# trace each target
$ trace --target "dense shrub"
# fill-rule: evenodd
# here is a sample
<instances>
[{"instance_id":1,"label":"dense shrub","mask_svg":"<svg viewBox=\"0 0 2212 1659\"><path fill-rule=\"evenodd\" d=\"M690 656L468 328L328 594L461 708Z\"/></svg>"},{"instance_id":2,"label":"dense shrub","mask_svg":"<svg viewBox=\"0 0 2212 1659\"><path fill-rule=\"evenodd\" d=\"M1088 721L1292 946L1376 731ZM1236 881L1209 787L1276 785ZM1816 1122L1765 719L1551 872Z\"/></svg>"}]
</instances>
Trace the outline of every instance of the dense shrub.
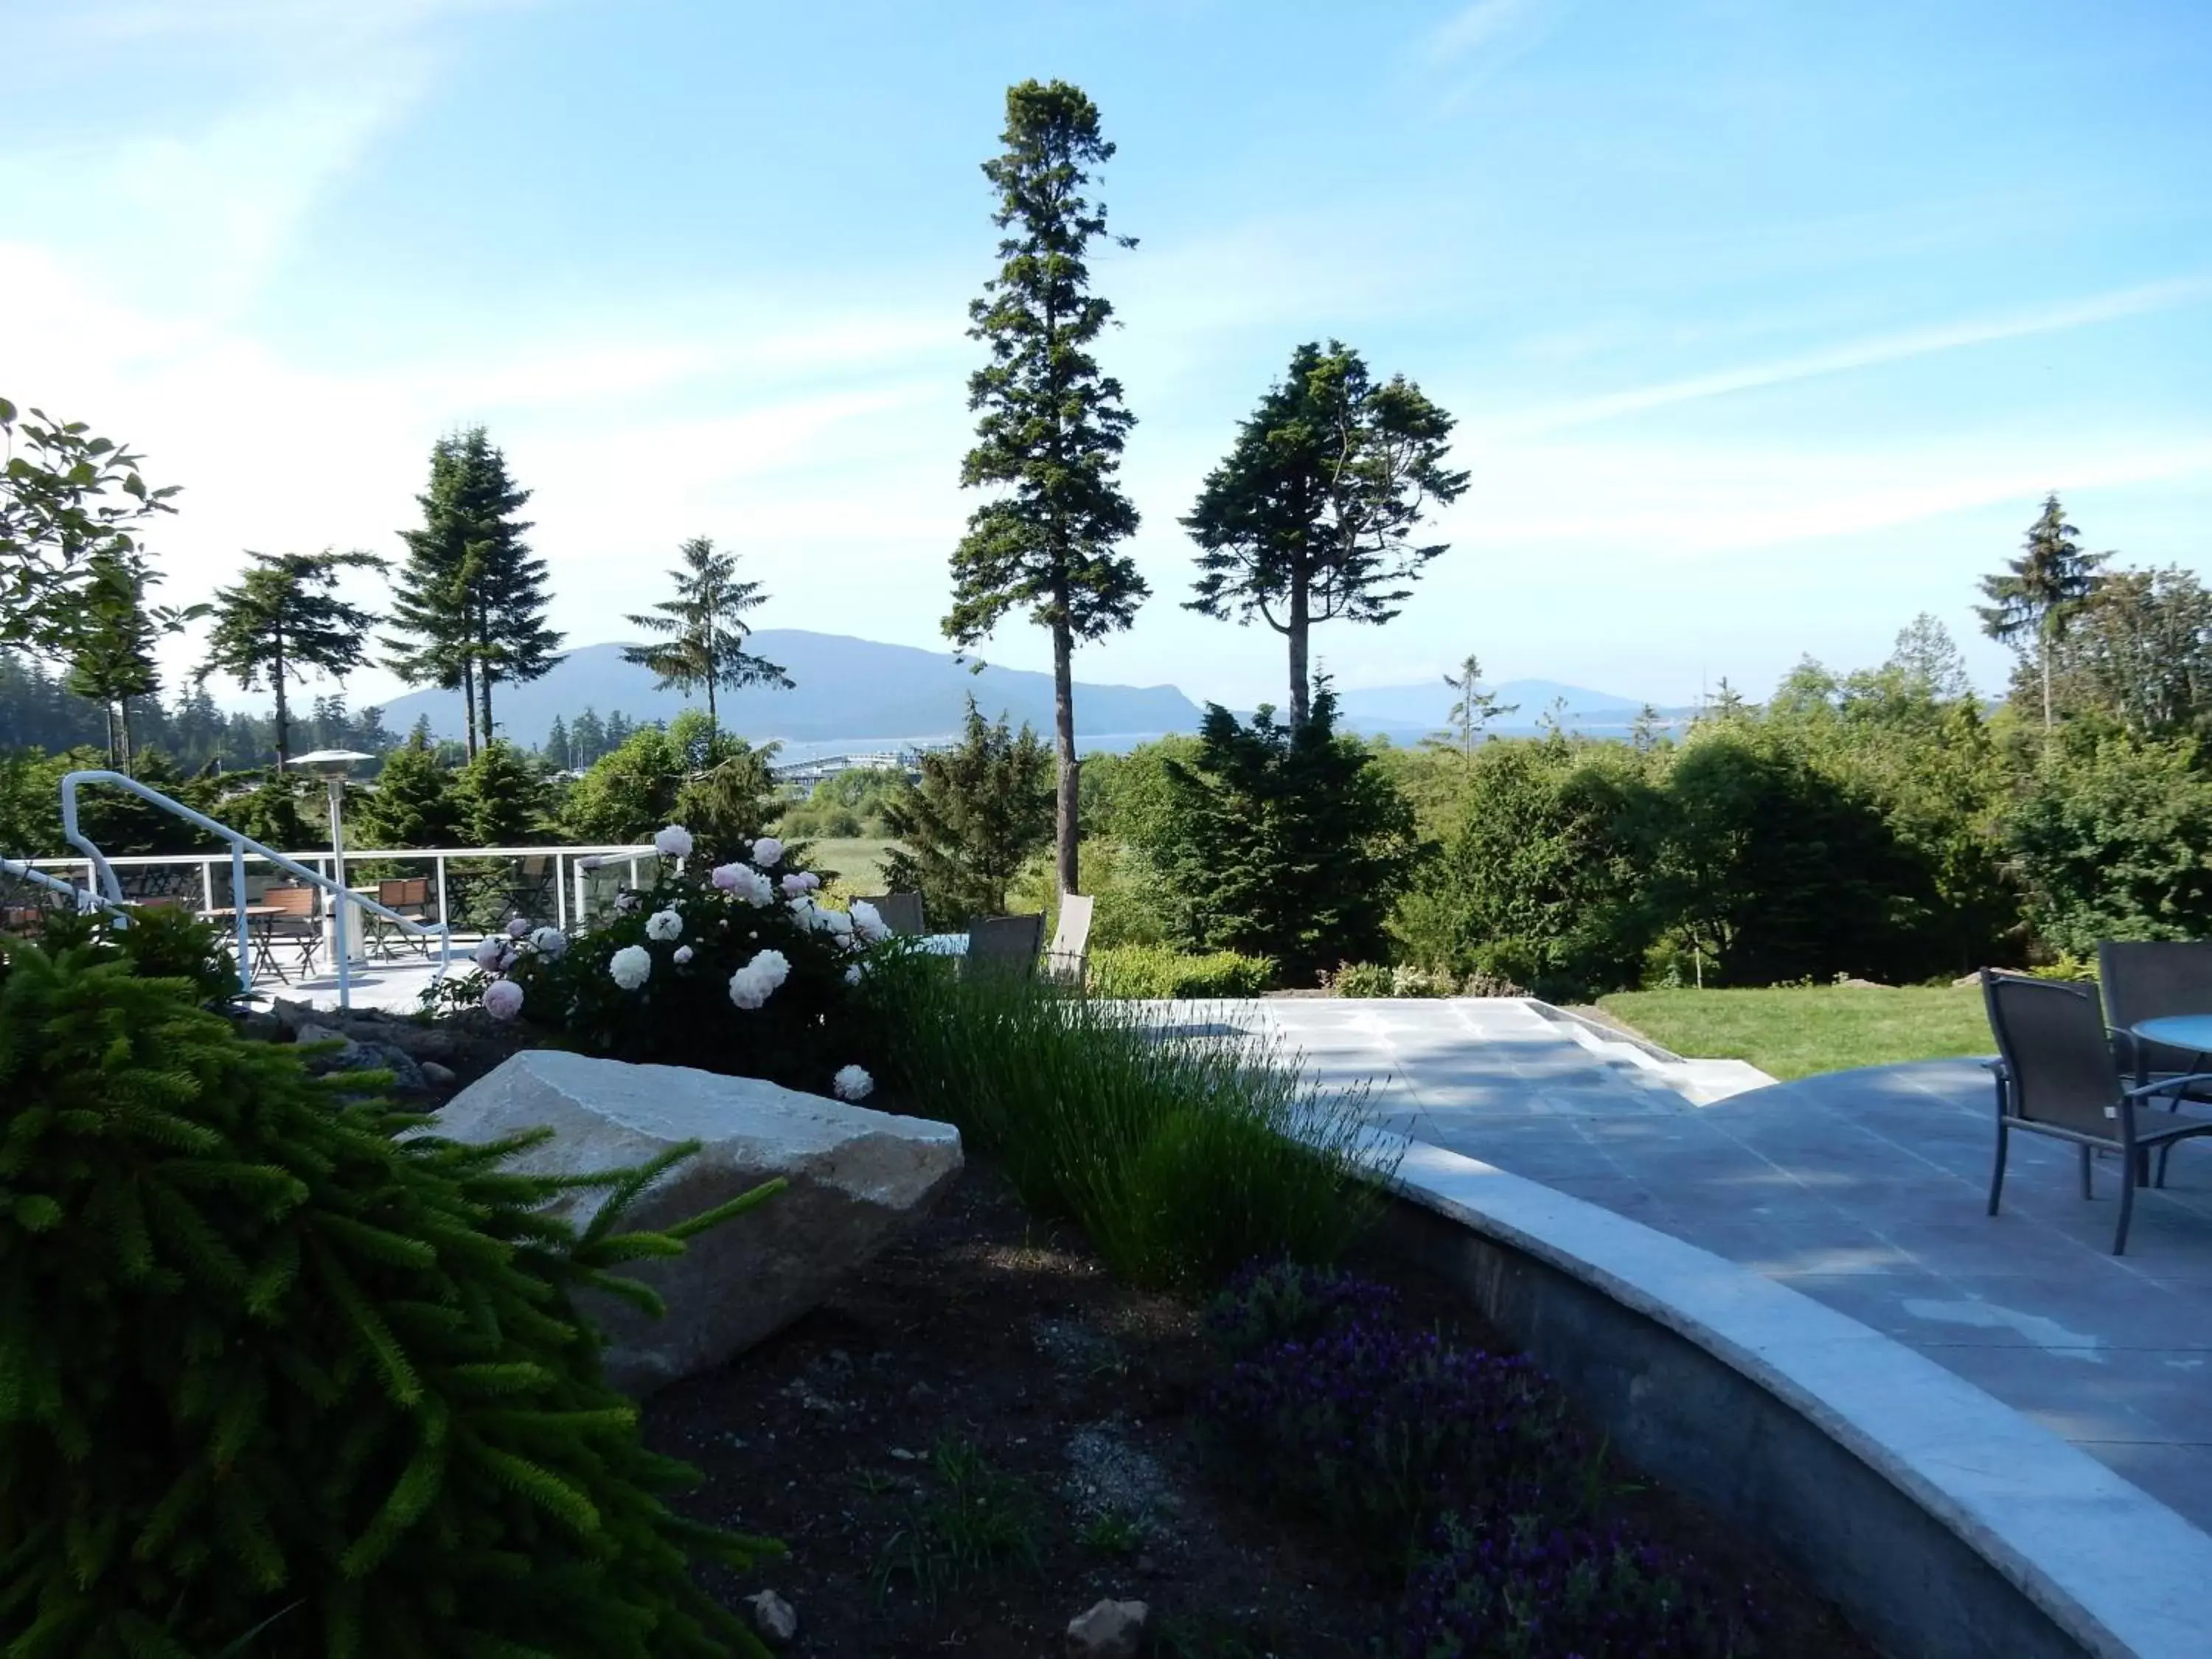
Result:
<instances>
[{"instance_id":1,"label":"dense shrub","mask_svg":"<svg viewBox=\"0 0 2212 1659\"><path fill-rule=\"evenodd\" d=\"M1528 987L1540 997L1574 1000L1638 983L1644 956L1661 921L1650 890L1667 813L1646 757L1620 746L1577 743L1557 736L1543 741L1487 743L1469 756L1439 762L1455 769L1457 816L1398 904L1391 927L1413 963L1455 977L1477 976Z\"/></svg>"},{"instance_id":2,"label":"dense shrub","mask_svg":"<svg viewBox=\"0 0 2212 1659\"><path fill-rule=\"evenodd\" d=\"M1522 1515L1474 1525L1453 1516L1442 1526L1438 1542L1411 1575L1391 1650L1404 1659L1741 1659L1755 1651L1750 1611L1719 1595L1696 1571L1619 1524L1595 1528L1548 1526L1534 1516Z\"/></svg>"},{"instance_id":3,"label":"dense shrub","mask_svg":"<svg viewBox=\"0 0 2212 1659\"><path fill-rule=\"evenodd\" d=\"M1285 1261L1252 1262L1239 1269L1208 1304L1203 1319L1206 1335L1225 1358L1234 1362L1285 1341L1305 1340L1341 1328L1363 1314L1370 1318L1395 1317L1401 1300L1395 1289L1342 1271Z\"/></svg>"},{"instance_id":4,"label":"dense shrub","mask_svg":"<svg viewBox=\"0 0 2212 1659\"><path fill-rule=\"evenodd\" d=\"M613 915L576 939L520 921L480 946L477 971L452 982L444 1000L481 1002L489 1012L556 1032L564 1044L603 1057L767 1078L811 1092L866 1093L866 1081L839 1083L839 1073L864 1058L860 1008L854 994L874 951L898 950L871 909L837 910L817 902L815 876L793 868L781 843L765 838L753 844L753 855L709 870L659 866L650 890L621 894ZM661 832L670 848L690 845L684 830L672 825Z\"/></svg>"},{"instance_id":5,"label":"dense shrub","mask_svg":"<svg viewBox=\"0 0 2212 1659\"><path fill-rule=\"evenodd\" d=\"M1338 996L1350 998L1446 998L1458 994L1459 988L1449 973L1431 971L1407 963L1393 966L1374 963L1346 963L1325 976L1327 988Z\"/></svg>"},{"instance_id":6,"label":"dense shrub","mask_svg":"<svg viewBox=\"0 0 2212 1659\"><path fill-rule=\"evenodd\" d=\"M1094 994L1112 998L1146 999L1238 998L1256 996L1267 988L1273 978L1273 964L1267 960L1225 951L1193 955L1159 946L1127 945L1091 951L1088 963L1088 987Z\"/></svg>"},{"instance_id":7,"label":"dense shrub","mask_svg":"<svg viewBox=\"0 0 2212 1659\"><path fill-rule=\"evenodd\" d=\"M884 860L884 878L890 890L920 892L927 915L939 926L962 926L975 918L1007 913L1009 890L1031 857L1052 840L1055 812L1051 751L1027 724L1014 733L1003 714L995 723L986 721L971 695L967 702L962 744L921 757L920 782L884 800L884 826L897 842Z\"/></svg>"},{"instance_id":8,"label":"dense shrub","mask_svg":"<svg viewBox=\"0 0 2212 1659\"><path fill-rule=\"evenodd\" d=\"M121 959L137 977L180 980L190 987L194 1000L203 1005L228 1005L241 994L236 963L230 937L209 921L178 908L162 907L134 908L125 927L104 912L53 911L46 919L41 942L50 952L83 947L91 961ZM8 971L8 963L0 959L0 976Z\"/></svg>"},{"instance_id":9,"label":"dense shrub","mask_svg":"<svg viewBox=\"0 0 2212 1659\"><path fill-rule=\"evenodd\" d=\"M1334 698L1323 684L1303 726L1281 726L1265 708L1248 726L1218 706L1209 707L1192 761L1163 761L1168 811L1152 819L1145 848L1164 878L1174 939L1190 947L1232 950L1274 960L1285 983L1312 986L1321 970L1343 958L1381 956L1392 898L1409 867L1414 849L1412 811L1364 745L1334 731Z\"/></svg>"},{"instance_id":10,"label":"dense shrub","mask_svg":"<svg viewBox=\"0 0 2212 1659\"><path fill-rule=\"evenodd\" d=\"M1363 1096L1316 1097L1262 1044L1221 1028L1178 1031L1136 1005L1068 996L1004 975L957 976L939 958L896 957L870 971L863 988L879 1029L896 1034L884 1060L906 1105L958 1126L972 1146L998 1159L1030 1206L1076 1220L1114 1272L1140 1285L1210 1289L1254 1255L1334 1260L1370 1221L1379 1200L1371 1181L1388 1169L1370 1156Z\"/></svg>"},{"instance_id":11,"label":"dense shrub","mask_svg":"<svg viewBox=\"0 0 2212 1659\"><path fill-rule=\"evenodd\" d=\"M571 1299L586 1287L653 1300L609 1272L727 1217L750 1198L665 1235L614 1232L623 1203L662 1167L584 1179L520 1176L503 1166L531 1138L467 1147L437 1138L429 1122L307 1078L291 1048L243 1040L179 981L133 977L129 962L14 946L0 1006L0 1648L23 1659L179 1659L241 1650L264 1659L672 1658L761 1651L748 1632L690 1582L687 1550L745 1566L766 1547L678 1519L663 1502L689 1472L642 1447L633 1406L601 1382L599 1340ZM543 1206L581 1185L616 1188L588 1230L577 1236Z\"/></svg>"}]
</instances>

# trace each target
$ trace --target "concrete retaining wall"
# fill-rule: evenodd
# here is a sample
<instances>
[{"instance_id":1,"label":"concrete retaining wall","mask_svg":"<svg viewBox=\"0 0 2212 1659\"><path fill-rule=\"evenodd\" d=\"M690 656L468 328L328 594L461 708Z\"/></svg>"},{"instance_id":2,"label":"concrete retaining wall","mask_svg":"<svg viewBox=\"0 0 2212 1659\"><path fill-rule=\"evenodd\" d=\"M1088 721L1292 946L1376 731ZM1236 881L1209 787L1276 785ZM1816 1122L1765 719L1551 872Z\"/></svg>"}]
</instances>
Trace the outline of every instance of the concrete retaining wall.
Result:
<instances>
[{"instance_id":1,"label":"concrete retaining wall","mask_svg":"<svg viewBox=\"0 0 2212 1659\"><path fill-rule=\"evenodd\" d=\"M1613 1213L1438 1148L1407 1142L1382 1243L1403 1259L1443 1274L1570 1390L1634 1462L1758 1534L1898 1659L2200 1659L2212 1652L2212 1539L2092 1459L1931 1361L1780 1285Z\"/></svg>"}]
</instances>

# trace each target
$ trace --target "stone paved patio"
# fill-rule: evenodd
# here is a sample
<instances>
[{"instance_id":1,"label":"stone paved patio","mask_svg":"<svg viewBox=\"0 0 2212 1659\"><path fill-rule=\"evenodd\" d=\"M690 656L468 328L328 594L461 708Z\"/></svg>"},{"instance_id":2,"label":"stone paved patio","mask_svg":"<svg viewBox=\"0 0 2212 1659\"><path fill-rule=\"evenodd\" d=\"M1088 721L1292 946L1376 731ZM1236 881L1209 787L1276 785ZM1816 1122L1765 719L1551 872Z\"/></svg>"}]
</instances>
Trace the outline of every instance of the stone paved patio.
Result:
<instances>
[{"instance_id":1,"label":"stone paved patio","mask_svg":"<svg viewBox=\"0 0 2212 1659\"><path fill-rule=\"evenodd\" d=\"M1273 1000L1209 1006L1214 1016L1273 1030L1327 1084L1376 1079L1375 1103L1391 1127L1594 1202L1758 1271L1907 1344L2078 1445L2201 1526L2212 1529L2212 1145L2176 1151L2167 1189L2139 1193L2127 1256L2108 1255L2119 1175L2100 1161L2094 1200L2078 1199L2072 1148L2034 1136L2015 1135L2002 1215L1984 1215L1992 1141L1990 1082L1977 1061L1936 1061L1843 1073L1751 1090L1697 1106L1640 1070L1595 1055L1525 1002Z\"/></svg>"}]
</instances>

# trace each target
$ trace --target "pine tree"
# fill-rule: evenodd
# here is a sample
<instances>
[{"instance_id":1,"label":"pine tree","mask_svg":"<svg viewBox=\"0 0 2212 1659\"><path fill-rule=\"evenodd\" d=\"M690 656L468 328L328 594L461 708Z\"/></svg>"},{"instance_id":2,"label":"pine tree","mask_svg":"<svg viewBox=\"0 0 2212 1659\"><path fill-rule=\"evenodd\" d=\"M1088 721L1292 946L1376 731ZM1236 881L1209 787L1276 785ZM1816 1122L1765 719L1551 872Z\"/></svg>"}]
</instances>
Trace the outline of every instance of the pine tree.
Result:
<instances>
[{"instance_id":1,"label":"pine tree","mask_svg":"<svg viewBox=\"0 0 2212 1659\"><path fill-rule=\"evenodd\" d=\"M452 1659L495 1653L556 1659L694 1659L765 1650L690 1580L688 1551L745 1570L773 1547L678 1518L663 1500L689 1472L642 1446L635 1406L603 1382L598 1339L574 1300L589 1288L653 1308L652 1293L610 1271L661 1254L773 1194L769 1187L660 1235L618 1232L623 1206L690 1149L611 1177L522 1176L504 1166L538 1135L475 1147L421 1133L431 1121L340 1091L363 1082L308 1079L293 1048L243 1040L181 980L133 977L128 964L81 945L56 954L15 948L0 985L0 1354L8 1383L0 1431L0 1638L11 1651L127 1659L247 1652L270 1659ZM564 1226L546 1206L588 1186L612 1190L583 1231Z\"/></svg>"},{"instance_id":2,"label":"pine tree","mask_svg":"<svg viewBox=\"0 0 2212 1659\"><path fill-rule=\"evenodd\" d=\"M1131 558L1113 550L1137 531L1139 515L1116 481L1121 453L1134 418L1124 405L1119 380L1103 373L1090 349L1113 315L1110 303L1091 292L1086 256L1092 241L1107 235L1106 210L1081 193L1115 148L1102 137L1097 108L1079 88L1031 80L1008 88L1002 153L982 165L998 198L993 223L1015 232L1000 241L1000 273L970 305L970 337L988 342L992 360L969 379L969 409L979 412L975 443L963 461L961 485L1001 492L975 511L951 560L955 599L943 630L963 647L976 645L1012 611L1024 606L1052 638L1058 771L1055 872L1060 891L1077 890L1080 765L1075 750L1072 655L1075 644L1127 628L1149 591Z\"/></svg>"},{"instance_id":3,"label":"pine tree","mask_svg":"<svg viewBox=\"0 0 2212 1659\"><path fill-rule=\"evenodd\" d=\"M157 628L144 603L145 578L125 562L105 556L94 559L80 600L82 609L65 684L70 690L100 705L107 722L110 764L129 774L132 768L131 702L155 694L161 681L153 653Z\"/></svg>"},{"instance_id":4,"label":"pine tree","mask_svg":"<svg viewBox=\"0 0 2212 1659\"><path fill-rule=\"evenodd\" d=\"M618 710L609 715L605 723L603 736L605 752L611 752L622 747L638 729L626 714Z\"/></svg>"},{"instance_id":5,"label":"pine tree","mask_svg":"<svg viewBox=\"0 0 2212 1659\"><path fill-rule=\"evenodd\" d=\"M387 848L449 847L460 843L463 809L455 799L453 777L436 755L425 720L404 744L388 751L371 789L362 791L351 810L356 837L366 847Z\"/></svg>"},{"instance_id":6,"label":"pine tree","mask_svg":"<svg viewBox=\"0 0 2212 1659\"><path fill-rule=\"evenodd\" d=\"M1170 801L1150 852L1181 908L1176 924L1186 944L1272 957L1285 984L1310 985L1319 971L1341 963L1377 960L1383 953L1392 896L1411 868L1415 845L1412 809L1361 743L1334 732L1334 696L1322 678L1304 724L1279 725L1264 707L1248 726L1216 704L1208 706L1194 760L1163 762Z\"/></svg>"},{"instance_id":7,"label":"pine tree","mask_svg":"<svg viewBox=\"0 0 2212 1659\"><path fill-rule=\"evenodd\" d=\"M555 770L566 771L571 769L571 756L570 740L567 726L562 718L556 715L543 751L548 763Z\"/></svg>"},{"instance_id":8,"label":"pine tree","mask_svg":"<svg viewBox=\"0 0 2212 1659\"><path fill-rule=\"evenodd\" d=\"M1501 704L1494 693L1481 690L1480 659L1471 653L1462 661L1459 676L1443 675L1443 684L1458 694L1448 714L1452 726L1448 738L1462 755L1471 755L1490 722L1518 710L1519 705ZM1446 739L1425 738L1423 742L1432 745Z\"/></svg>"},{"instance_id":9,"label":"pine tree","mask_svg":"<svg viewBox=\"0 0 2212 1659\"><path fill-rule=\"evenodd\" d=\"M655 690L677 689L687 697L696 690L704 690L710 739L719 726L716 690L762 684L789 689L793 683L780 666L744 650L750 627L744 616L767 599L759 583L737 580L737 555L715 552L710 538L695 536L679 546L682 566L671 573L677 597L657 604L647 613L629 615L629 623L663 637L656 643L623 648L624 661L648 668L656 677Z\"/></svg>"},{"instance_id":10,"label":"pine tree","mask_svg":"<svg viewBox=\"0 0 2212 1659\"><path fill-rule=\"evenodd\" d=\"M884 808L887 827L897 843L885 862L885 879L893 889L921 892L926 912L944 926L1006 911L1008 888L1032 856L1050 842L1054 821L1049 754L1027 724L1015 735L1003 715L994 723L984 720L972 696L968 698L963 743L952 750L922 756L920 782L891 799Z\"/></svg>"},{"instance_id":11,"label":"pine tree","mask_svg":"<svg viewBox=\"0 0 2212 1659\"><path fill-rule=\"evenodd\" d=\"M2027 532L2022 554L2002 573L1984 578L1981 587L1992 604L1977 608L1987 635L2021 650L2032 644L2040 684L2044 728L2048 732L2055 724L2052 684L2052 653L2075 617L2096 592L2100 580L2097 568L2112 555L2083 553L2076 528L2065 521L2058 497L2052 493Z\"/></svg>"},{"instance_id":12,"label":"pine tree","mask_svg":"<svg viewBox=\"0 0 2212 1659\"><path fill-rule=\"evenodd\" d=\"M343 677L367 660L366 632L376 623L374 614L337 599L335 590L340 571L349 568L385 569L387 562L365 552L337 553L327 550L319 554L247 555L254 562L237 586L216 589L207 659L198 673L201 681L221 671L250 690L264 677L273 690L275 703L274 744L276 770L284 771L290 750L288 684L315 671Z\"/></svg>"},{"instance_id":13,"label":"pine tree","mask_svg":"<svg viewBox=\"0 0 2212 1659\"><path fill-rule=\"evenodd\" d=\"M481 847L512 846L526 842L543 831L547 795L544 780L520 750L501 738L483 744L455 779L455 803L461 815L462 830L471 845Z\"/></svg>"},{"instance_id":14,"label":"pine tree","mask_svg":"<svg viewBox=\"0 0 2212 1659\"><path fill-rule=\"evenodd\" d=\"M573 726L570 739L570 764L574 769L582 770L595 763L609 749L605 726L593 708L588 704Z\"/></svg>"},{"instance_id":15,"label":"pine tree","mask_svg":"<svg viewBox=\"0 0 2212 1659\"><path fill-rule=\"evenodd\" d=\"M400 532L410 552L393 589L395 636L384 638L389 665L405 682L461 691L466 714L467 750L471 757L494 733L492 686L495 681L526 682L539 678L554 665L562 636L546 626L546 565L532 556L522 534L532 526L516 516L531 496L507 476L504 457L478 426L441 439L432 450L430 486L417 500L424 515L422 528Z\"/></svg>"},{"instance_id":16,"label":"pine tree","mask_svg":"<svg viewBox=\"0 0 2212 1659\"><path fill-rule=\"evenodd\" d=\"M1196 596L1186 608L1243 623L1257 616L1288 641L1291 724L1304 721L1310 694L1309 633L1313 623L1335 618L1379 625L1396 617L1422 568L1448 549L1444 543L1416 544L1411 539L1430 506L1449 505L1465 491L1468 477L1443 465L1454 420L1401 375L1377 385L1358 352L1334 341L1297 347L1284 380L1268 390L1227 458L1210 473L1184 526L1201 550Z\"/></svg>"}]
</instances>

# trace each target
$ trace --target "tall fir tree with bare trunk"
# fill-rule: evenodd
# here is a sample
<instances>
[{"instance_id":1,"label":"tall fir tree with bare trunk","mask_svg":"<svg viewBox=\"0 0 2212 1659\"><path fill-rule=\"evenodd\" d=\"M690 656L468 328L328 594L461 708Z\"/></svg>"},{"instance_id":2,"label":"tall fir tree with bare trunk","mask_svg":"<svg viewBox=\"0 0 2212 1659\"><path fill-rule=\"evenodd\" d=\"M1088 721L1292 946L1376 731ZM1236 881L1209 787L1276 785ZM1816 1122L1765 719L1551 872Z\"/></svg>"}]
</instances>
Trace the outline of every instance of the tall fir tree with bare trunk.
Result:
<instances>
[{"instance_id":1,"label":"tall fir tree with bare trunk","mask_svg":"<svg viewBox=\"0 0 2212 1659\"><path fill-rule=\"evenodd\" d=\"M719 729L718 690L763 684L790 689L793 684L781 666L744 649L750 628L744 616L768 599L760 583L737 580L737 554L716 551L710 538L695 536L680 544L681 566L670 573L676 597L656 604L648 612L629 615L626 620L659 637L651 642L623 649L624 661L647 668L656 676L655 690L674 688L686 696L703 689L707 707L709 747Z\"/></svg>"},{"instance_id":2,"label":"tall fir tree with bare trunk","mask_svg":"<svg viewBox=\"0 0 2212 1659\"><path fill-rule=\"evenodd\" d=\"M252 562L235 587L216 589L206 659L196 675L200 682L220 672L252 690L264 676L274 694L276 767L281 774L288 765L291 746L289 686L317 672L342 678L368 660L368 632L379 620L374 614L337 596L339 573L347 569L386 570L388 562L364 551L315 554L247 554Z\"/></svg>"},{"instance_id":3,"label":"tall fir tree with bare trunk","mask_svg":"<svg viewBox=\"0 0 2212 1659\"><path fill-rule=\"evenodd\" d=\"M2054 652L2077 615L2097 592L2101 580L2098 569L2112 555L2083 553L2077 528L2067 522L2057 495L2048 495L2040 515L2027 532L2021 556L2009 562L2005 571L1982 579L1983 593L1993 603L1977 608L1987 635L2034 658L2040 686L2043 726L2048 732L2055 724L2052 666Z\"/></svg>"},{"instance_id":4,"label":"tall fir tree with bare trunk","mask_svg":"<svg viewBox=\"0 0 2212 1659\"><path fill-rule=\"evenodd\" d=\"M1097 108L1079 88L1029 81L1008 88L1002 153L981 165L995 194L1000 272L970 306L970 337L988 343L991 361L970 377L969 407L979 414L975 443L963 461L962 486L993 490L993 498L975 511L951 562L955 595L944 632L963 647L975 647L1018 606L1051 634L1057 755L1055 867L1060 891L1077 889L1079 763L1075 752L1072 657L1075 645L1127 628L1149 591L1131 558L1114 550L1137 530L1139 515L1116 481L1126 435L1134 422L1117 380L1103 372L1091 349L1113 315L1110 303L1091 291L1087 256L1093 242L1109 237L1105 207L1083 193L1115 147L1102 137ZM1134 247L1134 238L1114 236L1116 246Z\"/></svg>"}]
</instances>

